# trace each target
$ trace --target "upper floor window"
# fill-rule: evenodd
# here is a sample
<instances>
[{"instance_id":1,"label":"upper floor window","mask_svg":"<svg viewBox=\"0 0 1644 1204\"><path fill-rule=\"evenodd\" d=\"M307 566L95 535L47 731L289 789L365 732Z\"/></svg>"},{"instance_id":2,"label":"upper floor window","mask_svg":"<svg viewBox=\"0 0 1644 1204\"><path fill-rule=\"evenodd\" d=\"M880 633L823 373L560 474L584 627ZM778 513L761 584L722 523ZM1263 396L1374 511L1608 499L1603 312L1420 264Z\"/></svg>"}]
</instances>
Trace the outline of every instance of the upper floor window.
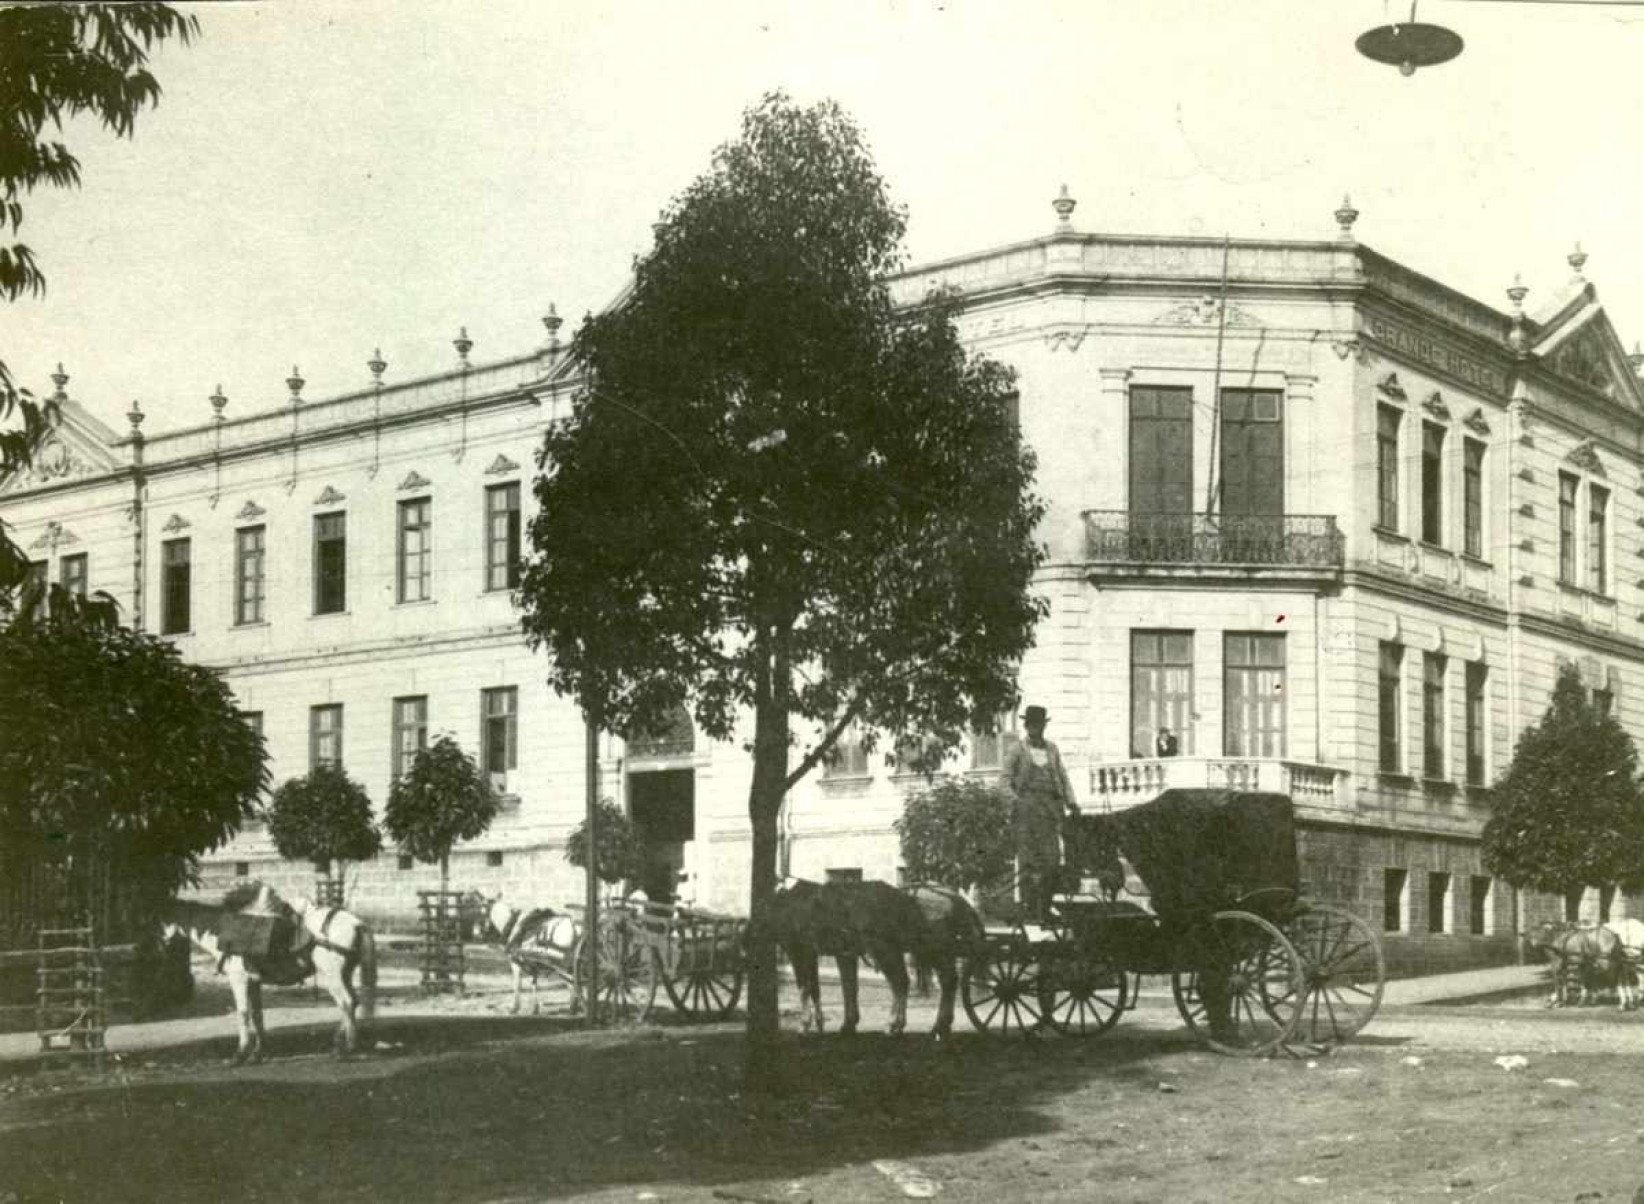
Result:
<instances>
[{"instance_id":1,"label":"upper floor window","mask_svg":"<svg viewBox=\"0 0 1644 1204\"><path fill-rule=\"evenodd\" d=\"M1423 773L1426 778L1437 780L1447 778L1445 738L1445 681L1448 659L1440 653L1423 653Z\"/></svg>"},{"instance_id":2,"label":"upper floor window","mask_svg":"<svg viewBox=\"0 0 1644 1204\"><path fill-rule=\"evenodd\" d=\"M236 530L236 547L235 624L257 623L264 621L265 581L266 527L260 525Z\"/></svg>"},{"instance_id":3,"label":"upper floor window","mask_svg":"<svg viewBox=\"0 0 1644 1204\"><path fill-rule=\"evenodd\" d=\"M483 689L482 696L481 768L499 789L505 789L507 773L517 766L517 686Z\"/></svg>"},{"instance_id":4,"label":"upper floor window","mask_svg":"<svg viewBox=\"0 0 1644 1204\"><path fill-rule=\"evenodd\" d=\"M1443 448L1445 433L1443 426L1424 422L1422 433L1421 488L1421 541L1434 545L1442 545L1444 541L1443 518Z\"/></svg>"},{"instance_id":5,"label":"upper floor window","mask_svg":"<svg viewBox=\"0 0 1644 1204\"><path fill-rule=\"evenodd\" d=\"M1477 439L1463 438L1463 551L1467 556L1483 559L1484 537L1483 529L1484 515L1483 495L1484 491L1483 468L1485 445Z\"/></svg>"},{"instance_id":6,"label":"upper floor window","mask_svg":"<svg viewBox=\"0 0 1644 1204\"><path fill-rule=\"evenodd\" d=\"M971 736L971 767L978 770L1001 768L1011 745L1019 738L1016 729L1016 717L1014 712L1003 712L996 717L990 730L975 730Z\"/></svg>"},{"instance_id":7,"label":"upper floor window","mask_svg":"<svg viewBox=\"0 0 1644 1204\"><path fill-rule=\"evenodd\" d=\"M1284 634L1227 633L1224 637L1224 752L1229 756L1281 758L1286 755L1285 687L1286 645Z\"/></svg>"},{"instance_id":8,"label":"upper floor window","mask_svg":"<svg viewBox=\"0 0 1644 1204\"><path fill-rule=\"evenodd\" d=\"M409 696L393 699L392 756L391 774L396 780L409 772L417 754L427 747L427 696Z\"/></svg>"},{"instance_id":9,"label":"upper floor window","mask_svg":"<svg viewBox=\"0 0 1644 1204\"><path fill-rule=\"evenodd\" d=\"M1596 594L1608 594L1609 577L1608 570L1607 520L1609 491L1591 482L1588 487L1588 522L1587 571L1589 588Z\"/></svg>"},{"instance_id":10,"label":"upper floor window","mask_svg":"<svg viewBox=\"0 0 1644 1204\"><path fill-rule=\"evenodd\" d=\"M1483 662L1469 662L1466 668L1465 699L1466 753L1465 779L1468 785L1484 785L1486 777L1487 667Z\"/></svg>"},{"instance_id":11,"label":"upper floor window","mask_svg":"<svg viewBox=\"0 0 1644 1204\"><path fill-rule=\"evenodd\" d=\"M1403 414L1397 409L1385 404L1379 404L1377 418L1377 471L1378 525L1390 531L1396 531L1399 526L1399 429Z\"/></svg>"},{"instance_id":12,"label":"upper floor window","mask_svg":"<svg viewBox=\"0 0 1644 1204\"><path fill-rule=\"evenodd\" d=\"M397 599L400 603L427 600L431 595L431 498L424 497L399 502L398 511L397 576Z\"/></svg>"},{"instance_id":13,"label":"upper floor window","mask_svg":"<svg viewBox=\"0 0 1644 1204\"><path fill-rule=\"evenodd\" d=\"M1166 734L1173 739L1175 750L1184 756L1193 754L1193 633L1189 631L1158 631L1136 630L1131 632L1131 757L1153 757L1170 744L1160 738Z\"/></svg>"},{"instance_id":14,"label":"upper floor window","mask_svg":"<svg viewBox=\"0 0 1644 1204\"><path fill-rule=\"evenodd\" d=\"M43 595L47 588L49 579L49 562L44 560L28 562L25 578L25 589L34 594Z\"/></svg>"},{"instance_id":15,"label":"upper floor window","mask_svg":"<svg viewBox=\"0 0 1644 1204\"><path fill-rule=\"evenodd\" d=\"M1579 488L1579 478L1571 474L1559 472L1559 483L1559 580L1564 584L1577 585L1576 567L1577 549L1576 545L1577 499Z\"/></svg>"},{"instance_id":16,"label":"upper floor window","mask_svg":"<svg viewBox=\"0 0 1644 1204\"><path fill-rule=\"evenodd\" d=\"M1132 515L1188 515L1192 509L1192 390L1185 387L1134 386L1129 393L1129 510Z\"/></svg>"},{"instance_id":17,"label":"upper floor window","mask_svg":"<svg viewBox=\"0 0 1644 1204\"><path fill-rule=\"evenodd\" d=\"M1401 705L1403 648L1400 644L1384 641L1379 644L1378 657L1378 713L1379 767L1384 772L1397 773L1402 771L1402 722Z\"/></svg>"},{"instance_id":18,"label":"upper floor window","mask_svg":"<svg viewBox=\"0 0 1644 1204\"><path fill-rule=\"evenodd\" d=\"M1279 390L1223 389L1221 396L1220 509L1224 516L1281 516L1284 509L1284 469L1282 408L1283 395Z\"/></svg>"},{"instance_id":19,"label":"upper floor window","mask_svg":"<svg viewBox=\"0 0 1644 1204\"><path fill-rule=\"evenodd\" d=\"M486 590L512 589L518 585L521 531L520 487L517 482L487 487L486 492Z\"/></svg>"},{"instance_id":20,"label":"upper floor window","mask_svg":"<svg viewBox=\"0 0 1644 1204\"><path fill-rule=\"evenodd\" d=\"M340 703L310 707L310 771L324 764L340 769L342 765L343 708Z\"/></svg>"},{"instance_id":21,"label":"upper floor window","mask_svg":"<svg viewBox=\"0 0 1644 1204\"><path fill-rule=\"evenodd\" d=\"M173 634L187 632L191 627L191 541L187 537L163 541L161 545L161 634Z\"/></svg>"},{"instance_id":22,"label":"upper floor window","mask_svg":"<svg viewBox=\"0 0 1644 1204\"><path fill-rule=\"evenodd\" d=\"M828 778L857 777L867 776L869 772L867 754L859 730L852 725L842 732L833 748L824 760L823 777Z\"/></svg>"},{"instance_id":23,"label":"upper floor window","mask_svg":"<svg viewBox=\"0 0 1644 1204\"><path fill-rule=\"evenodd\" d=\"M77 597L84 598L87 592L88 574L88 554L80 553L60 557L60 583L65 591Z\"/></svg>"},{"instance_id":24,"label":"upper floor window","mask_svg":"<svg viewBox=\"0 0 1644 1204\"><path fill-rule=\"evenodd\" d=\"M334 512L314 516L314 614L342 613L347 607L346 590L346 512Z\"/></svg>"}]
</instances>

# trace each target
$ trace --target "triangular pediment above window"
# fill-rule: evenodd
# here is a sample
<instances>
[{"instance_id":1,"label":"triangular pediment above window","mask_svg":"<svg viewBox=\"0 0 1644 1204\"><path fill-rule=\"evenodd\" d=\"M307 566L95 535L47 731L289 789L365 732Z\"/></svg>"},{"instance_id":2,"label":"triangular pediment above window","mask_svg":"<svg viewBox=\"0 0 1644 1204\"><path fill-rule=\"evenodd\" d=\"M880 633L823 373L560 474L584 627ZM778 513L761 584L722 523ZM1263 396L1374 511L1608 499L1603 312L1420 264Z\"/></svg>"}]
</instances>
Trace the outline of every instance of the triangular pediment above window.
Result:
<instances>
[{"instance_id":1,"label":"triangular pediment above window","mask_svg":"<svg viewBox=\"0 0 1644 1204\"><path fill-rule=\"evenodd\" d=\"M1629 408L1644 410L1644 389L1628 358L1625 349L1603 309L1597 303L1589 288L1586 305L1567 310L1551 328L1544 330L1533 349L1543 365L1559 376L1594 390Z\"/></svg>"},{"instance_id":2,"label":"triangular pediment above window","mask_svg":"<svg viewBox=\"0 0 1644 1204\"><path fill-rule=\"evenodd\" d=\"M35 450L29 468L0 480L0 495L15 493L63 481L97 477L119 470L128 464L129 456L117 446L121 437L72 399L59 399L58 418Z\"/></svg>"},{"instance_id":3,"label":"triangular pediment above window","mask_svg":"<svg viewBox=\"0 0 1644 1204\"><path fill-rule=\"evenodd\" d=\"M327 485L313 501L312 505L330 505L346 500L344 494L331 485Z\"/></svg>"},{"instance_id":4,"label":"triangular pediment above window","mask_svg":"<svg viewBox=\"0 0 1644 1204\"><path fill-rule=\"evenodd\" d=\"M484 471L486 475L497 475L519 471L519 464L503 454L498 454Z\"/></svg>"},{"instance_id":5,"label":"triangular pediment above window","mask_svg":"<svg viewBox=\"0 0 1644 1204\"><path fill-rule=\"evenodd\" d=\"M430 484L430 480L415 470L411 470L396 488L401 491L426 488Z\"/></svg>"},{"instance_id":6,"label":"triangular pediment above window","mask_svg":"<svg viewBox=\"0 0 1644 1204\"><path fill-rule=\"evenodd\" d=\"M1579 445L1565 457L1566 462L1586 473L1603 478L1608 476L1597 453L1594 441L1589 440Z\"/></svg>"}]
</instances>

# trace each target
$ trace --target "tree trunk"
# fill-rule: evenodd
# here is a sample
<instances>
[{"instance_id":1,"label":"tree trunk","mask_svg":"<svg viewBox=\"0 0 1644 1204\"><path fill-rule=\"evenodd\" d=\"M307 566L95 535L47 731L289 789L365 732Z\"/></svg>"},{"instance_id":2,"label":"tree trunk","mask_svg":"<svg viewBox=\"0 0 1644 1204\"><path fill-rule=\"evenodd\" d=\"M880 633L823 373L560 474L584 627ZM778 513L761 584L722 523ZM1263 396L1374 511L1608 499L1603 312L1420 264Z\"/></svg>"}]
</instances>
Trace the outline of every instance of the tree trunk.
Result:
<instances>
[{"instance_id":1,"label":"tree trunk","mask_svg":"<svg viewBox=\"0 0 1644 1204\"><path fill-rule=\"evenodd\" d=\"M449 856L447 852L440 857L440 890L442 897L449 892Z\"/></svg>"},{"instance_id":2,"label":"tree trunk","mask_svg":"<svg viewBox=\"0 0 1644 1204\"><path fill-rule=\"evenodd\" d=\"M750 923L748 947L745 1091L751 1095L768 1095L780 1087L777 1047L779 1032L777 952L769 917L776 881L779 818L787 772L788 744L788 711L773 689L759 689L756 707L754 761L749 807L752 841L750 875ZM786 671L779 658L777 680Z\"/></svg>"}]
</instances>

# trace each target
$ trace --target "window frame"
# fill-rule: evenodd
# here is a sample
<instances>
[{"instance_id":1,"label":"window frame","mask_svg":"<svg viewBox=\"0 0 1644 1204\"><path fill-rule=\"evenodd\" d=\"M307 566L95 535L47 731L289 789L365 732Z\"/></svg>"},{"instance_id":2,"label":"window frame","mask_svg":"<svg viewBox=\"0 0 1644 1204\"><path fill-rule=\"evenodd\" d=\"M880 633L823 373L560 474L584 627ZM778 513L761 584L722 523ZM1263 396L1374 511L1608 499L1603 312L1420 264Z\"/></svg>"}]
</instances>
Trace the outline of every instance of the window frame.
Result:
<instances>
[{"instance_id":1,"label":"window frame","mask_svg":"<svg viewBox=\"0 0 1644 1204\"><path fill-rule=\"evenodd\" d=\"M1450 935L1454 933L1454 875L1446 871L1429 870L1427 876L1427 935Z\"/></svg>"},{"instance_id":2,"label":"window frame","mask_svg":"<svg viewBox=\"0 0 1644 1204\"><path fill-rule=\"evenodd\" d=\"M1560 471L1558 475L1558 579L1561 584L1573 587L1579 587L1578 566L1577 518L1581 480L1577 475Z\"/></svg>"},{"instance_id":3,"label":"window frame","mask_svg":"<svg viewBox=\"0 0 1644 1204\"><path fill-rule=\"evenodd\" d=\"M309 773L313 772L322 764L329 764L342 771L344 765L343 758L344 710L342 703L314 704L310 708L309 741ZM330 739L335 740L335 757L322 757L320 750L322 742ZM329 716L335 716L334 728L327 727L325 720Z\"/></svg>"},{"instance_id":4,"label":"window frame","mask_svg":"<svg viewBox=\"0 0 1644 1204\"><path fill-rule=\"evenodd\" d=\"M1586 575L1588 587L1593 593L1602 596L1609 596L1610 577L1608 548L1609 540L1609 525L1608 518L1610 490L1590 480L1587 484Z\"/></svg>"},{"instance_id":5,"label":"window frame","mask_svg":"<svg viewBox=\"0 0 1644 1204\"><path fill-rule=\"evenodd\" d=\"M1177 756L1195 756L1193 715L1196 692L1196 632L1192 629L1170 628L1133 628L1130 632L1129 663L1129 735L1132 759L1152 759L1156 754L1155 746L1161 722L1170 726L1178 741ZM1139 672L1146 669L1157 674L1161 687L1150 694L1154 713L1150 716L1149 739L1139 740L1140 698L1138 688ZM1186 689L1168 692L1162 687L1166 674L1173 669L1178 670L1186 668ZM1157 640L1157 660L1139 659L1139 640ZM1183 641L1186 649L1186 659L1171 659L1168 641ZM1173 719L1169 713L1179 710L1185 718Z\"/></svg>"},{"instance_id":6,"label":"window frame","mask_svg":"<svg viewBox=\"0 0 1644 1204\"><path fill-rule=\"evenodd\" d=\"M317 616L347 613L347 513L344 509L314 514L312 525L313 614ZM338 564L333 567L327 564L327 548L335 547ZM339 526L336 534L327 534L324 530L325 525L333 521ZM335 599L327 596L328 586L333 582L336 593Z\"/></svg>"},{"instance_id":7,"label":"window frame","mask_svg":"<svg viewBox=\"0 0 1644 1204\"><path fill-rule=\"evenodd\" d=\"M1409 872L1406 867L1384 867L1383 882L1383 931L1391 933L1406 933L1409 927Z\"/></svg>"},{"instance_id":8,"label":"window frame","mask_svg":"<svg viewBox=\"0 0 1644 1204\"><path fill-rule=\"evenodd\" d=\"M992 732L973 729L970 735L970 769L974 771L1002 770L1012 744L1020 739L1016 713L1013 709L1000 713L995 719ZM985 751L992 748L991 754Z\"/></svg>"},{"instance_id":9,"label":"window frame","mask_svg":"<svg viewBox=\"0 0 1644 1204\"><path fill-rule=\"evenodd\" d=\"M1489 668L1484 660L1466 662L1464 692L1464 725L1466 746L1464 772L1465 783L1470 786L1485 786L1488 775L1488 706Z\"/></svg>"},{"instance_id":10,"label":"window frame","mask_svg":"<svg viewBox=\"0 0 1644 1204\"><path fill-rule=\"evenodd\" d=\"M1377 525L1390 532L1400 531L1399 464L1400 440L1404 414L1401 409L1381 401L1377 408L1376 448L1377 454Z\"/></svg>"},{"instance_id":11,"label":"window frame","mask_svg":"<svg viewBox=\"0 0 1644 1204\"><path fill-rule=\"evenodd\" d=\"M1448 666L1448 657L1443 653L1424 651L1422 660L1423 706L1422 733L1423 737L1422 760L1423 778L1433 781L1448 781L1446 705Z\"/></svg>"},{"instance_id":12,"label":"window frame","mask_svg":"<svg viewBox=\"0 0 1644 1204\"><path fill-rule=\"evenodd\" d=\"M1484 560L1485 488L1484 468L1488 446L1481 440L1463 435L1463 554L1478 560Z\"/></svg>"},{"instance_id":13,"label":"window frame","mask_svg":"<svg viewBox=\"0 0 1644 1204\"><path fill-rule=\"evenodd\" d=\"M1378 697L1378 766L1381 773L1400 774L1404 772L1403 710L1402 702L1404 667L1404 646L1396 641L1379 641L1377 673Z\"/></svg>"},{"instance_id":14,"label":"window frame","mask_svg":"<svg viewBox=\"0 0 1644 1204\"><path fill-rule=\"evenodd\" d=\"M397 782L405 775L418 752L426 749L428 736L428 695L395 696L391 702L390 783ZM407 704L418 704L419 710L412 719L407 720ZM415 748L407 748L407 735L415 732Z\"/></svg>"},{"instance_id":15,"label":"window frame","mask_svg":"<svg viewBox=\"0 0 1644 1204\"><path fill-rule=\"evenodd\" d=\"M160 541L161 584L160 595L160 635L186 634L192 631L192 542L190 537L184 536Z\"/></svg>"},{"instance_id":16,"label":"window frame","mask_svg":"<svg viewBox=\"0 0 1644 1204\"><path fill-rule=\"evenodd\" d=\"M500 792L507 789L508 775L518 768L518 686L495 686L481 689L479 766ZM500 723L502 730L504 766L498 767L492 763L492 731ZM504 702L508 705L500 708L495 705Z\"/></svg>"},{"instance_id":17,"label":"window frame","mask_svg":"<svg viewBox=\"0 0 1644 1204\"><path fill-rule=\"evenodd\" d=\"M267 524L254 524L235 528L234 626L247 626L266 622L267 582Z\"/></svg>"},{"instance_id":18,"label":"window frame","mask_svg":"<svg viewBox=\"0 0 1644 1204\"><path fill-rule=\"evenodd\" d=\"M418 497L398 500L396 514L396 604L420 603L432 600L432 495L423 495ZM412 535L417 537L417 547L413 551L410 546Z\"/></svg>"},{"instance_id":19,"label":"window frame","mask_svg":"<svg viewBox=\"0 0 1644 1204\"><path fill-rule=\"evenodd\" d=\"M1288 754L1288 643L1285 633L1236 631L1223 631L1223 755L1231 757L1247 757L1265 759L1284 759ZM1257 730L1236 730L1235 719L1251 714L1251 704L1235 709L1233 687L1235 673L1253 679L1277 672L1277 704L1254 703L1264 711L1267 705L1277 705L1277 727ZM1263 661L1258 650L1275 647L1279 650L1277 663ZM1241 650L1236 664L1235 647L1248 647L1248 661ZM1275 731L1277 738L1275 751L1268 740ZM1253 687L1245 697L1254 698L1255 691Z\"/></svg>"},{"instance_id":20,"label":"window frame","mask_svg":"<svg viewBox=\"0 0 1644 1204\"><path fill-rule=\"evenodd\" d=\"M1442 424L1423 420L1422 425L1421 472L1421 541L1429 546L1441 548L1445 546L1444 448L1447 432Z\"/></svg>"},{"instance_id":21,"label":"window frame","mask_svg":"<svg viewBox=\"0 0 1644 1204\"><path fill-rule=\"evenodd\" d=\"M59 559L59 583L65 592L82 599L86 598L89 588L89 554L85 552L64 554Z\"/></svg>"},{"instance_id":22,"label":"window frame","mask_svg":"<svg viewBox=\"0 0 1644 1204\"><path fill-rule=\"evenodd\" d=\"M864 746L860 728L854 722L841 732L834 746L823 760L822 780L859 779L871 776L867 750Z\"/></svg>"},{"instance_id":23,"label":"window frame","mask_svg":"<svg viewBox=\"0 0 1644 1204\"><path fill-rule=\"evenodd\" d=\"M495 592L514 589L519 585L521 554L522 514L520 483L516 480L485 486L483 525L485 544L485 592ZM499 538L497 527L499 517L504 525ZM507 504L500 508L494 505L499 498Z\"/></svg>"},{"instance_id":24,"label":"window frame","mask_svg":"<svg viewBox=\"0 0 1644 1204\"><path fill-rule=\"evenodd\" d=\"M1469 875L1469 913L1468 934L1475 936L1489 936L1494 934L1494 879L1488 876Z\"/></svg>"}]
</instances>

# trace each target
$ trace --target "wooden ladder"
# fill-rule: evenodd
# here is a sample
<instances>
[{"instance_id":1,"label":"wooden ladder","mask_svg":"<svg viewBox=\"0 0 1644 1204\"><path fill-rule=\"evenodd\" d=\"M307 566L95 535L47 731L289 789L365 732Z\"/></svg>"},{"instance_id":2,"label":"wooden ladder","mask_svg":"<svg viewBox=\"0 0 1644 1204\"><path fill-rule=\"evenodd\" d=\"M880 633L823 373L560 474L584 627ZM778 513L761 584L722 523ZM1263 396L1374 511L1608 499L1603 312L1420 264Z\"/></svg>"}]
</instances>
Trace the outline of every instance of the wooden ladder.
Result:
<instances>
[{"instance_id":1,"label":"wooden ladder","mask_svg":"<svg viewBox=\"0 0 1644 1204\"><path fill-rule=\"evenodd\" d=\"M101 956L89 918L84 925L70 928L42 928L38 933L37 984L37 1029L43 1058L86 1059L94 1069L102 1069L106 1053L105 1040L107 1020L104 974Z\"/></svg>"}]
</instances>

